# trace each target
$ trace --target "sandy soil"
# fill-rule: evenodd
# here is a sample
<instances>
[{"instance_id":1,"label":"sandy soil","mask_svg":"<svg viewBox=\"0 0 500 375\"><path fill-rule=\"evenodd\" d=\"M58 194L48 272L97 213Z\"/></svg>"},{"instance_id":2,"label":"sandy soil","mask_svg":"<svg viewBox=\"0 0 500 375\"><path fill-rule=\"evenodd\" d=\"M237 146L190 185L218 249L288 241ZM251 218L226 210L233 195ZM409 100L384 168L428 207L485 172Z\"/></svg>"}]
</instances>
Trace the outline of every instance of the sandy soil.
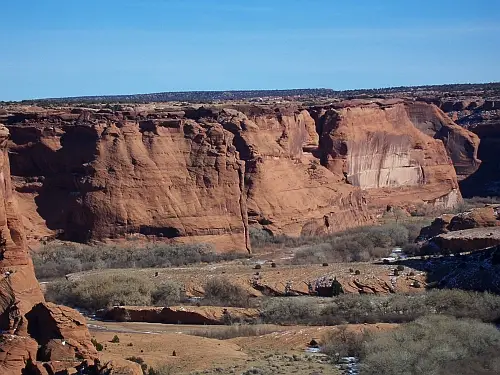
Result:
<instances>
[{"instance_id":1,"label":"sandy soil","mask_svg":"<svg viewBox=\"0 0 500 375\"><path fill-rule=\"evenodd\" d=\"M229 327L223 326L205 326L171 325L140 323L125 323L89 321L89 327L92 335L106 347L101 353L101 360L129 358L133 356L142 358L151 367L167 366L173 374L237 374L327 374L338 375L339 371L324 355L307 352L307 344L313 339L320 340L327 332L339 329L338 327L319 327L262 325L258 327L273 332L259 336L234 338L226 340L221 340L195 336L188 334L202 330L223 331ZM377 331L395 328L394 324L375 324L373 325L350 325L347 329L357 331ZM120 343L110 343L115 333L120 339Z\"/></svg>"}]
</instances>

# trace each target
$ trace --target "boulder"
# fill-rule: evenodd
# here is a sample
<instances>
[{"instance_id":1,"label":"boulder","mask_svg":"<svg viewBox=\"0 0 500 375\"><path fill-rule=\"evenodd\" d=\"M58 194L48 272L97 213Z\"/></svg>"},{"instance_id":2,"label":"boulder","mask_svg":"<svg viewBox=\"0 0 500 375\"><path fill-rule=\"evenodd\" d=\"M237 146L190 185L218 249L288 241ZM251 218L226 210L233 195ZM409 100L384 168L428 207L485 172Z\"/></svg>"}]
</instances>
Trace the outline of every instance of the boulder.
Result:
<instances>
[{"instance_id":1,"label":"boulder","mask_svg":"<svg viewBox=\"0 0 500 375\"><path fill-rule=\"evenodd\" d=\"M126 360L114 359L107 362L103 365L99 367L99 374L106 375L143 375L143 372L139 364Z\"/></svg>"},{"instance_id":2,"label":"boulder","mask_svg":"<svg viewBox=\"0 0 500 375\"><path fill-rule=\"evenodd\" d=\"M456 215L450 214L444 214L434 220L430 226L422 228L418 240L427 240L437 236L451 232L459 231L467 229L496 227L500 225L500 220L498 212L498 207L494 206L487 206L480 208L475 208L465 212L460 213ZM487 230L480 230L482 231L470 232L463 232L467 235L470 233L475 233L478 235L484 232L486 236L491 237L494 233ZM442 243L441 239L450 238L457 238L459 235L455 233L448 236L441 236L436 242Z\"/></svg>"}]
</instances>

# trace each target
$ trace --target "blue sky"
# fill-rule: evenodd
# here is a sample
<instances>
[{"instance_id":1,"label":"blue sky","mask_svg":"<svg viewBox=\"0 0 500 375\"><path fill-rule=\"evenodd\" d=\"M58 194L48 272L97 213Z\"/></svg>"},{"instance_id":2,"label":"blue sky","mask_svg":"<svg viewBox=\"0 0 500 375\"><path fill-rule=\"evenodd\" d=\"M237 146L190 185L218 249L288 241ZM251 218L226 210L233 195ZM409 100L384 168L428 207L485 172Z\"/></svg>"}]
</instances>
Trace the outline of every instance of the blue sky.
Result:
<instances>
[{"instance_id":1,"label":"blue sky","mask_svg":"<svg viewBox=\"0 0 500 375\"><path fill-rule=\"evenodd\" d=\"M119 0L11 0L2 2L2 21L0 25L0 100L16 100L32 98L91 95L144 93L166 91L301 88L323 87L344 89L463 82L483 82L500 81L500 1L424 0L342 0L285 0Z\"/></svg>"}]
</instances>

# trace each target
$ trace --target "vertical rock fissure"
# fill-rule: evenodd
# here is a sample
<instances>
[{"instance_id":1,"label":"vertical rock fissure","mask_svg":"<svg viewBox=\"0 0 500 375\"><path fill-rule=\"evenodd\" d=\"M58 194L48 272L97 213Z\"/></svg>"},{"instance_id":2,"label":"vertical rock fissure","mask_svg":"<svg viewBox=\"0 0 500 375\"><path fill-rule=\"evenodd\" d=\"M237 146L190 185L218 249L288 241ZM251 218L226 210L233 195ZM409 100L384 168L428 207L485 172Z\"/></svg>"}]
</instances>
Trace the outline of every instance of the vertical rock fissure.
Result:
<instances>
[{"instance_id":1,"label":"vertical rock fissure","mask_svg":"<svg viewBox=\"0 0 500 375\"><path fill-rule=\"evenodd\" d=\"M248 215L246 202L245 183L244 184L245 176L245 162L241 160L238 160L239 167L238 172L240 193L239 200L241 215L243 226L245 241L245 247L249 254L251 254L251 247L249 235L248 220Z\"/></svg>"}]
</instances>

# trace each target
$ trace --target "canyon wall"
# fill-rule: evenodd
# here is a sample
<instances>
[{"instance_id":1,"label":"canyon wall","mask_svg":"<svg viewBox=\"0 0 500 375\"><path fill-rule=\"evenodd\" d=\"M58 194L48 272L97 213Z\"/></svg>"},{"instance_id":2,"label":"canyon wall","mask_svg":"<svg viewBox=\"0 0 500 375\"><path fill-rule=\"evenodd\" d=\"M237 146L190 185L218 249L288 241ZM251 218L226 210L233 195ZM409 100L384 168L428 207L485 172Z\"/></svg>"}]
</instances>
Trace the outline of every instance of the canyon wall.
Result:
<instances>
[{"instance_id":1,"label":"canyon wall","mask_svg":"<svg viewBox=\"0 0 500 375\"><path fill-rule=\"evenodd\" d=\"M410 206L423 203L444 206L456 205L461 198L452 162L474 165L477 161L477 137L456 125L434 105L394 100L344 101L321 106L303 107L296 104L230 104L198 108L143 105L118 110L71 108L9 108L0 118L11 130L10 153L14 184L30 240L53 234L66 240L82 241L145 236L183 242L187 241L213 243L218 251L250 251L248 236L250 227L259 227L275 234L302 235L320 235L373 222L374 216L390 205ZM457 144L464 149L454 156Z\"/></svg>"},{"instance_id":2,"label":"canyon wall","mask_svg":"<svg viewBox=\"0 0 500 375\"><path fill-rule=\"evenodd\" d=\"M361 188L366 192L367 200L371 207L383 207L384 205L409 206L424 202L435 206L448 207L456 205L461 199L456 175L450 155L454 152L448 150L445 143L433 132L426 129L421 125L426 121L437 122L442 121L441 127L446 129L446 133L460 139L468 137L474 138L471 142L477 141L472 134L452 123L436 106L424 104L425 108L419 103L392 100L388 102L370 102L345 105L340 108L322 109L315 111L321 130L319 156L323 165L337 175L343 174L347 183ZM425 113L426 120L416 118L415 113ZM475 156L474 151L468 157L474 161ZM454 143L446 143L452 148Z\"/></svg>"},{"instance_id":3,"label":"canyon wall","mask_svg":"<svg viewBox=\"0 0 500 375\"><path fill-rule=\"evenodd\" d=\"M450 98L440 102L441 108L461 126L479 137L481 141L478 148L478 158L482 161L478 169L467 175L460 182L460 186L464 196L470 197L475 196L500 196L500 160L497 155L498 150L500 146L500 98L495 97L493 92L493 96L479 97L462 97Z\"/></svg>"},{"instance_id":4,"label":"canyon wall","mask_svg":"<svg viewBox=\"0 0 500 375\"><path fill-rule=\"evenodd\" d=\"M7 150L7 141L9 133L5 126L0 125L0 373L4 375L45 375L80 366L83 360L93 366L97 353L90 340L90 335L87 329L85 319L77 312L67 307L46 303L34 273L32 262L26 247L24 230L11 185L10 171Z\"/></svg>"}]
</instances>

